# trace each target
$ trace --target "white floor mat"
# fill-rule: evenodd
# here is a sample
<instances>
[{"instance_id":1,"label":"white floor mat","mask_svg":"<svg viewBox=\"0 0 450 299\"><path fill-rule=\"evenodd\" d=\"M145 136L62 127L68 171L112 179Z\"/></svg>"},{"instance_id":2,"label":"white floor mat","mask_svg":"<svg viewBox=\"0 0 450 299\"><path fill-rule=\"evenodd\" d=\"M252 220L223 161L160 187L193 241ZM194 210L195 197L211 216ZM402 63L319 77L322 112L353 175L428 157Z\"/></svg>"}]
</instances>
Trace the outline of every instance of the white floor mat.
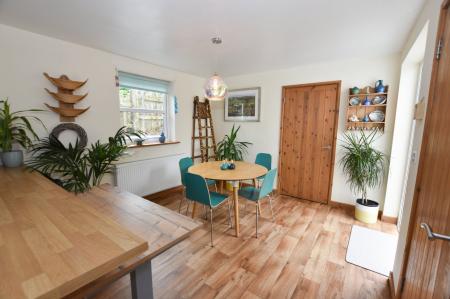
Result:
<instances>
[{"instance_id":1,"label":"white floor mat","mask_svg":"<svg viewBox=\"0 0 450 299\"><path fill-rule=\"evenodd\" d=\"M353 224L346 255L346 261L353 264L389 277L389 272L392 271L394 262L397 244L397 236L390 234L359 226Z\"/></svg>"}]
</instances>

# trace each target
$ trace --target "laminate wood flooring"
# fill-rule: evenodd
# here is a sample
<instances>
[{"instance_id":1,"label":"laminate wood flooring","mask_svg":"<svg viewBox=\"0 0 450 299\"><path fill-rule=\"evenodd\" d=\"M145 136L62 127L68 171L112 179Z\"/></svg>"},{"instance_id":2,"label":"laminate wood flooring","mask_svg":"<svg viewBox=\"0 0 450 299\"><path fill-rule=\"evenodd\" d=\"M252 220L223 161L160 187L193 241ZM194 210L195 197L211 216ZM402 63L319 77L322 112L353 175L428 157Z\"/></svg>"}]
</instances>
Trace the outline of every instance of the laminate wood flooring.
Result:
<instances>
[{"instance_id":1,"label":"laminate wood flooring","mask_svg":"<svg viewBox=\"0 0 450 299\"><path fill-rule=\"evenodd\" d=\"M157 257L153 261L153 276L154 294L156 298L328 298L362 299L367 298L389 298L389 289L386 277L345 262L345 256L352 223L390 233L397 233L396 226L382 221L372 225L366 225L354 220L351 210L300 200L285 196L276 196L274 202L275 221L271 220L268 203L264 200L262 204L262 216L259 223L259 237L255 239L255 207L249 202L245 213L243 199L241 199L241 237L235 238L233 229L228 228L225 205L216 211L214 217L214 247L210 248L209 235L209 222L184 241ZM96 298L132 298L128 275L97 294ZM181 194L174 194L157 202L177 211ZM183 203L183 212L187 206ZM198 209L201 215L202 209Z\"/></svg>"}]
</instances>

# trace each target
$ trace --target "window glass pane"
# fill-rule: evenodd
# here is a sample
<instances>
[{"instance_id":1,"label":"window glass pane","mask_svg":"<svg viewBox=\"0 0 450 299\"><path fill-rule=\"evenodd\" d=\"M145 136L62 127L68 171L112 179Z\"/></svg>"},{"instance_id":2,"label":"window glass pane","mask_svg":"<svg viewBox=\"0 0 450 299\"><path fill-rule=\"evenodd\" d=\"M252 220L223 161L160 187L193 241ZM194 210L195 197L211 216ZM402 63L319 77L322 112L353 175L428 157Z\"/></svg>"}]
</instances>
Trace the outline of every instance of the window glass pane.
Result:
<instances>
[{"instance_id":1,"label":"window glass pane","mask_svg":"<svg viewBox=\"0 0 450 299\"><path fill-rule=\"evenodd\" d=\"M119 96L120 94L120 108L132 108L154 110L159 110L164 111L166 95L165 93L135 89L128 88L124 87L120 87Z\"/></svg>"},{"instance_id":2,"label":"window glass pane","mask_svg":"<svg viewBox=\"0 0 450 299\"><path fill-rule=\"evenodd\" d=\"M131 112L121 111L121 123L128 128L132 132L142 131L148 135L159 135L163 132L164 128L164 113L162 112L145 113L137 112Z\"/></svg>"}]
</instances>

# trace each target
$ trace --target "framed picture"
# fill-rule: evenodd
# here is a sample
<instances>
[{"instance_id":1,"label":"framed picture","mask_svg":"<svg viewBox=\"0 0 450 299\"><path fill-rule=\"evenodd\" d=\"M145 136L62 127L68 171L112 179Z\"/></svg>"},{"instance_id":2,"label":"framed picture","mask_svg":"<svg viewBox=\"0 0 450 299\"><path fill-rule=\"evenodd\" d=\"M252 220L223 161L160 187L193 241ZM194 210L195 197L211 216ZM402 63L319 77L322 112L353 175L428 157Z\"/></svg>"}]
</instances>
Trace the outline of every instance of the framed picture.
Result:
<instances>
[{"instance_id":1,"label":"framed picture","mask_svg":"<svg viewBox=\"0 0 450 299\"><path fill-rule=\"evenodd\" d=\"M253 88L247 88L243 89L229 90L227 95L225 99L225 121L232 121L234 122L239 121L246 122L253 121L257 122L260 121L260 107L261 87L255 87Z\"/></svg>"}]
</instances>

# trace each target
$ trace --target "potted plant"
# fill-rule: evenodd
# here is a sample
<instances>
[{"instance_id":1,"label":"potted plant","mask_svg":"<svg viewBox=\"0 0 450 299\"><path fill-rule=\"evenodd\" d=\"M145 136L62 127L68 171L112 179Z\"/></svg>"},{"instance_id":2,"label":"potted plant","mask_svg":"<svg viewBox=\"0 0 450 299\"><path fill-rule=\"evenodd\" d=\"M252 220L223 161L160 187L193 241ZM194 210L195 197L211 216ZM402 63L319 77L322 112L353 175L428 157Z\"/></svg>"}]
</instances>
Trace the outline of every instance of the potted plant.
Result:
<instances>
[{"instance_id":1,"label":"potted plant","mask_svg":"<svg viewBox=\"0 0 450 299\"><path fill-rule=\"evenodd\" d=\"M23 164L23 154L22 150L13 150L13 144L16 143L20 144L25 149L29 148L32 144L32 138L38 139L37 135L31 125L30 120L31 119L37 120L39 122L45 127L40 119L34 116L28 116L23 114L30 112L42 111L44 110L34 109L11 112L8 100L2 100L0 103L1 106L0 111L0 149L2 150L1 157L2 162L5 167L17 167Z\"/></svg>"},{"instance_id":2,"label":"potted plant","mask_svg":"<svg viewBox=\"0 0 450 299\"><path fill-rule=\"evenodd\" d=\"M127 148L127 140L132 141L131 136L142 138L138 133L128 133L125 127L121 127L113 137L109 137L107 143L102 143L98 140L87 148L80 146L77 139L74 145L71 142L67 147L63 144L52 134L47 138L42 139L32 147L31 151L32 155L26 165L31 169L41 173L69 191L77 193L81 193L89 190L92 186L96 186L100 185L105 174L113 173L113 163L119 160Z\"/></svg>"},{"instance_id":3,"label":"potted plant","mask_svg":"<svg viewBox=\"0 0 450 299\"><path fill-rule=\"evenodd\" d=\"M237 134L240 129L240 125L236 130L234 123L230 133L230 134L225 135L223 139L217 144L216 156L218 160L237 161L241 161L246 153L248 146L253 144L249 142L237 141Z\"/></svg>"},{"instance_id":4,"label":"potted plant","mask_svg":"<svg viewBox=\"0 0 450 299\"><path fill-rule=\"evenodd\" d=\"M216 159L219 160L225 161L226 169L235 169L234 161L239 161L243 160L244 156L247 152L247 147L253 143L249 143L251 142L238 141L237 138L238 131L240 130L240 125L236 130L234 123L230 133L230 134L225 135L223 139L217 144ZM227 181L226 186L227 190L232 191L233 187L231 183Z\"/></svg>"},{"instance_id":5,"label":"potted plant","mask_svg":"<svg viewBox=\"0 0 450 299\"><path fill-rule=\"evenodd\" d=\"M343 143L341 146L343 149L343 156L340 161L343 171L347 178L347 182L350 186L351 190L356 193L361 194L361 198L356 199L355 214L356 219L366 223L375 223L378 217L379 203L367 198L367 192L369 188L374 188L380 186L384 179L385 173L385 169L386 155L372 146L377 132L376 130L368 134L362 131L358 133L353 132L345 133Z\"/></svg>"}]
</instances>

